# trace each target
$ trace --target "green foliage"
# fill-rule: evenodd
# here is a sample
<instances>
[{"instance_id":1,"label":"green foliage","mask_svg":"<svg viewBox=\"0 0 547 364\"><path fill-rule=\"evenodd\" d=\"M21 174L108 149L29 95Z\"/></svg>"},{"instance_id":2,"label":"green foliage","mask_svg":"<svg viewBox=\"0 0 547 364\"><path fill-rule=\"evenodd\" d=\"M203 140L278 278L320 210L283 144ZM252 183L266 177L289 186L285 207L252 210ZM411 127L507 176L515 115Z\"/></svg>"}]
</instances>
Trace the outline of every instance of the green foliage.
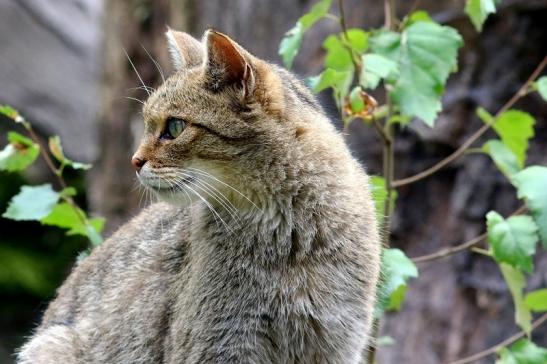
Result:
<instances>
[{"instance_id":1,"label":"green foliage","mask_svg":"<svg viewBox=\"0 0 547 364\"><path fill-rule=\"evenodd\" d=\"M348 71L339 71L329 68L328 68L319 75L308 79L308 84L314 92L319 92L328 88L333 88L336 90L346 90L349 86L347 81L350 74L352 73Z\"/></svg>"},{"instance_id":2,"label":"green foliage","mask_svg":"<svg viewBox=\"0 0 547 364\"><path fill-rule=\"evenodd\" d=\"M456 67L457 51L463 45L462 38L455 29L429 21L418 21L411 24L400 34L392 32L381 32L371 40L371 46L374 52L390 59L398 64L399 76L393 83L393 89L390 93L393 100L400 108L402 115L413 116L420 118L428 125L432 127L436 117L441 108L440 98L444 91L444 86L449 75Z\"/></svg>"},{"instance_id":3,"label":"green foliage","mask_svg":"<svg viewBox=\"0 0 547 364\"><path fill-rule=\"evenodd\" d=\"M20 193L12 198L6 211L2 216L14 220L40 220L50 214L59 199L60 195L52 189L50 183L38 186L22 186Z\"/></svg>"},{"instance_id":4,"label":"green foliage","mask_svg":"<svg viewBox=\"0 0 547 364\"><path fill-rule=\"evenodd\" d=\"M498 140L490 140L484 144L482 148L492 159L496 165L499 170L509 178L521 170L521 167L515 155L502 141Z\"/></svg>"},{"instance_id":5,"label":"green foliage","mask_svg":"<svg viewBox=\"0 0 547 364\"><path fill-rule=\"evenodd\" d=\"M91 165L73 161L67 158L64 153L59 136L51 136L48 143L51 154L61 163L60 170L62 170L65 166L69 166L74 169L82 169L86 170L91 168Z\"/></svg>"},{"instance_id":6,"label":"green foliage","mask_svg":"<svg viewBox=\"0 0 547 364\"><path fill-rule=\"evenodd\" d=\"M515 321L528 335L531 331L531 321L532 317L530 311L524 303L522 291L526 285L526 281L523 273L509 264L504 263L500 263L499 266L503 276L508 286L513 299L513 301L515 308Z\"/></svg>"},{"instance_id":7,"label":"green foliage","mask_svg":"<svg viewBox=\"0 0 547 364\"><path fill-rule=\"evenodd\" d=\"M385 310L399 310L402 305L406 291L407 284L410 279L418 277L418 270L412 261L399 249L383 249L382 258L382 269L383 279L380 287L377 311L382 312Z\"/></svg>"},{"instance_id":8,"label":"green foliage","mask_svg":"<svg viewBox=\"0 0 547 364\"><path fill-rule=\"evenodd\" d=\"M77 206L72 198L76 193L76 189L69 186L58 192L53 190L50 183L38 186L22 186L20 192L12 198L6 211L3 213L2 217L20 221L38 221L45 225L56 226L67 230L67 235L82 235L87 237L93 246L99 245L103 241L100 233L104 225L104 218L89 218L84 211ZM0 153L0 170L5 170L10 172L23 171L35 161L39 153L44 153L44 157L48 162L48 166L60 181L62 185L66 185L62 176L64 168L68 166L74 169L88 169L92 166L70 160L65 156L59 136L49 137L49 152L60 163L58 168L53 167L53 162L45 150L32 140L14 132L8 132L8 138L9 143ZM0 113L22 123L31 137L35 137L31 124L24 120L16 110L8 106L1 106Z\"/></svg>"},{"instance_id":9,"label":"green foliage","mask_svg":"<svg viewBox=\"0 0 547 364\"><path fill-rule=\"evenodd\" d=\"M530 310L534 312L543 312L547 311L547 289L541 289L529 293L525 295L524 300L525 306Z\"/></svg>"},{"instance_id":10,"label":"green foliage","mask_svg":"<svg viewBox=\"0 0 547 364\"><path fill-rule=\"evenodd\" d=\"M373 198L375 205L376 214L379 221L382 221L386 215L385 206L385 202L388 196L388 191L387 193L385 178L378 176L370 176L370 186ZM390 210L393 210L397 197L397 192L393 190L391 200Z\"/></svg>"},{"instance_id":11,"label":"green foliage","mask_svg":"<svg viewBox=\"0 0 547 364\"><path fill-rule=\"evenodd\" d=\"M527 339L521 339L512 345L510 349L506 348L502 348L499 353L499 358L496 362L496 364L543 364L547 363L547 349L539 347L529 340Z\"/></svg>"},{"instance_id":12,"label":"green foliage","mask_svg":"<svg viewBox=\"0 0 547 364\"><path fill-rule=\"evenodd\" d=\"M374 89L378 86L381 79L388 79L394 80L398 75L399 69L397 63L382 55L373 53L367 53L362 56L362 68L359 77L359 84L365 88Z\"/></svg>"},{"instance_id":13,"label":"green foliage","mask_svg":"<svg viewBox=\"0 0 547 364\"><path fill-rule=\"evenodd\" d=\"M282 56L283 62L287 68L291 67L294 59L301 45L303 34L309 29L318 21L326 15L331 6L332 0L321 0L311 8L310 12L300 17L295 26L286 33L280 44L278 53Z\"/></svg>"},{"instance_id":14,"label":"green foliage","mask_svg":"<svg viewBox=\"0 0 547 364\"><path fill-rule=\"evenodd\" d=\"M18 133L11 131L8 134L8 139L9 143L0 153L0 170L11 172L21 171L26 169L28 167L35 161L39 154L39 146L30 139L25 137Z\"/></svg>"},{"instance_id":15,"label":"green foliage","mask_svg":"<svg viewBox=\"0 0 547 364\"><path fill-rule=\"evenodd\" d=\"M315 93L331 88L344 125L353 120L360 119L375 128L383 144L384 166L384 177L371 176L370 183L378 220L387 228L397 195L395 188L423 179L453 160L463 155L488 128L483 128L471 137L468 144L432 167L416 175L393 182L394 161L393 146L396 130L395 123L404 125L414 118L420 119L432 128L442 107L441 99L449 75L457 69L457 54L464 41L455 29L438 24L424 11L417 11L406 16L399 22L386 12L388 29L351 29L328 35L322 44L325 51L324 71L309 80L309 84ZM478 117L494 129L499 138L488 140L479 150L489 155L497 167L517 189L518 198L525 199L530 215L503 217L493 210L487 214L487 236L492 250L472 249L493 258L498 264L511 293L515 307L515 321L529 336L531 329L532 311L547 311L547 288L532 292L522 298L526 283L524 272L533 272L533 256L539 239L547 249L547 167L533 166L525 168L530 139L534 136L535 119L529 113L511 109L495 117L479 106L477 110ZM401 308L407 288L407 281L419 275L413 262L400 250L385 248L382 257L382 280L375 314L379 317L387 310L397 310ZM327 13L332 2L320 1L312 10L309 22L299 22L283 39L280 49L286 64L290 65L300 45L303 32L323 16L335 17ZM500 353L499 363L545 363L545 358L535 355L545 350L528 341L520 341L510 348L504 348ZM499 0L466 0L465 11L479 32L487 17L495 11ZM541 77L537 81L529 80L518 94L501 109L511 108L515 100L535 90L547 101L547 77ZM387 95L384 105L379 105L365 90L376 90L381 85ZM446 256L444 251L415 260L421 262ZM455 252L470 248L463 243Z\"/></svg>"},{"instance_id":16,"label":"green foliage","mask_svg":"<svg viewBox=\"0 0 547 364\"><path fill-rule=\"evenodd\" d=\"M88 227L91 227L98 232L102 231L105 222L103 218L94 218L88 219L84 211L78 208L74 208L70 203L63 202L54 206L51 212L45 217L41 221L42 224L47 225L56 226L67 230L67 235L73 235L77 234L79 235L88 236Z\"/></svg>"},{"instance_id":17,"label":"green foliage","mask_svg":"<svg viewBox=\"0 0 547 364\"><path fill-rule=\"evenodd\" d=\"M534 87L545 101L547 101L547 76L542 76L544 77L540 77L534 84Z\"/></svg>"},{"instance_id":18,"label":"green foliage","mask_svg":"<svg viewBox=\"0 0 547 364\"><path fill-rule=\"evenodd\" d=\"M492 247L495 259L499 262L503 262L509 264L518 269L531 273L533 269L532 257L535 253L538 238L537 233L537 227L533 220L530 216L513 216L505 219L495 211L490 211L487 215L488 240Z\"/></svg>"},{"instance_id":19,"label":"green foliage","mask_svg":"<svg viewBox=\"0 0 547 364\"><path fill-rule=\"evenodd\" d=\"M465 9L466 14L470 17L471 21L475 27L478 32L482 31L483 24L489 15L496 12L496 6L500 0L467 0L466 4Z\"/></svg>"},{"instance_id":20,"label":"green foliage","mask_svg":"<svg viewBox=\"0 0 547 364\"><path fill-rule=\"evenodd\" d=\"M498 117L493 126L493 128L500 137L503 143L513 152L517 159L520 169L524 166L526 158L526 154L529 144L529 139L534 136L534 129L535 119L528 113L517 110L509 110Z\"/></svg>"},{"instance_id":21,"label":"green foliage","mask_svg":"<svg viewBox=\"0 0 547 364\"><path fill-rule=\"evenodd\" d=\"M532 214L539 229L539 235L544 247L547 247L547 167L541 166L532 166L525 169L513 176L513 184L516 185L518 197L526 200L526 203Z\"/></svg>"}]
</instances>

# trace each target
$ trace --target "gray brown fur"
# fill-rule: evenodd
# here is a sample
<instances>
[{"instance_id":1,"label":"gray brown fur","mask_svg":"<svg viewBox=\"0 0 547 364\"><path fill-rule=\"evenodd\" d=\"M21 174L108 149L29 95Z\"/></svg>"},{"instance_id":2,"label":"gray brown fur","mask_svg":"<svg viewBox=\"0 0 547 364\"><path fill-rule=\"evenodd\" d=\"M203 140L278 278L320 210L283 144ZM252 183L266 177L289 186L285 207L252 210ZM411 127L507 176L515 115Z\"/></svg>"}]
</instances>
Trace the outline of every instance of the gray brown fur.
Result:
<instances>
[{"instance_id":1,"label":"gray brown fur","mask_svg":"<svg viewBox=\"0 0 547 364\"><path fill-rule=\"evenodd\" d=\"M136 156L147 161L138 176L147 188L174 187L155 191L165 202L153 204L116 232L74 269L47 310L39 328L18 355L20 364L134 363L359 363L368 343L380 266L380 246L373 203L368 188L368 178L309 91L288 72L254 57L224 35L210 30L201 44L187 35L170 37L179 45L171 48L179 69L149 99L144 108L145 134ZM183 133L173 141L158 139L170 115L189 121ZM236 217L214 195L205 193L205 179L237 209ZM184 49L204 49L201 63L185 57ZM189 189L193 186L218 213L218 217ZM210 173L221 183L190 168ZM193 177L183 182L179 173L186 173ZM241 192L245 197L223 184L227 183Z\"/></svg>"}]
</instances>

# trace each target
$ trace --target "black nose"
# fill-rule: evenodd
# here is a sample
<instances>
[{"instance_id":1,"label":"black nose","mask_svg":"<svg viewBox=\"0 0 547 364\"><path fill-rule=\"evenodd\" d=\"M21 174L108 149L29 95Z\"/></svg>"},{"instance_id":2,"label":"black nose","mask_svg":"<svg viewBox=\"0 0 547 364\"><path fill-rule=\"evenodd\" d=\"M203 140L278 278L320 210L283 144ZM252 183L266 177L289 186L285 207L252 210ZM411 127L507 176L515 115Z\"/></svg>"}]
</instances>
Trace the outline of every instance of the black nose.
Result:
<instances>
[{"instance_id":1,"label":"black nose","mask_svg":"<svg viewBox=\"0 0 547 364\"><path fill-rule=\"evenodd\" d=\"M146 162L147 161L138 157L133 157L131 161L132 164L137 172L141 170L142 167Z\"/></svg>"}]
</instances>

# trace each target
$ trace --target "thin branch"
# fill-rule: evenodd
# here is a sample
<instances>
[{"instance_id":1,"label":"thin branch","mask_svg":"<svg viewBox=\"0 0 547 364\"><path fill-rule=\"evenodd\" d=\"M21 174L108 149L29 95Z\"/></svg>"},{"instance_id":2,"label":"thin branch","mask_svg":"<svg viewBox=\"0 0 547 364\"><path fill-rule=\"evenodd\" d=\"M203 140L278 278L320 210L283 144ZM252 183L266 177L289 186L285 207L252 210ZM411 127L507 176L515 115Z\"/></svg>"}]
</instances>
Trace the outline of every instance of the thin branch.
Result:
<instances>
[{"instance_id":1,"label":"thin branch","mask_svg":"<svg viewBox=\"0 0 547 364\"><path fill-rule=\"evenodd\" d=\"M507 101L496 114L493 120L493 122L487 123L479 129L465 142L454 152L431 167L415 175L405 178L399 180L393 181L393 187L399 187L419 181L433 174L465 153L465 151L487 131L488 131L498 117L513 106L520 98L527 94L530 85L541 73L547 65L547 57L546 55L527 80L511 98L508 102Z\"/></svg>"},{"instance_id":2,"label":"thin branch","mask_svg":"<svg viewBox=\"0 0 547 364\"><path fill-rule=\"evenodd\" d=\"M338 19L342 30L343 36L348 44L349 43L349 39L346 22L345 18L344 7L344 0L338 0L338 6L340 15ZM360 74L361 70L361 65L356 59L354 50L348 45L344 43L344 47L349 51L351 60L355 68L357 74Z\"/></svg>"},{"instance_id":3,"label":"thin branch","mask_svg":"<svg viewBox=\"0 0 547 364\"><path fill-rule=\"evenodd\" d=\"M478 353L472 355L468 357L457 360L449 363L450 364L464 364L471 363L488 356L494 354L502 348L507 346L513 343L526 335L526 332L520 331L519 333L515 334L496 345L489 348ZM531 329L533 330L540 326L547 321L547 312L532 322Z\"/></svg>"},{"instance_id":4,"label":"thin branch","mask_svg":"<svg viewBox=\"0 0 547 364\"><path fill-rule=\"evenodd\" d=\"M417 257L410 259L415 263L421 263L441 259L472 248L479 244L487 238L487 232L473 238L459 245L448 248L442 249L434 253L429 254ZM521 206L510 215L512 216L521 214L526 211L526 206Z\"/></svg>"},{"instance_id":5,"label":"thin branch","mask_svg":"<svg viewBox=\"0 0 547 364\"><path fill-rule=\"evenodd\" d=\"M32 127L30 123L23 119L23 124L28 133L30 137L38 146L41 154L51 172L55 175L60 185L65 190L68 186L62 175L56 167L49 155L48 150L44 146L41 140L35 132ZM61 198L71 206L77 216L84 226L88 226L89 222L87 221L86 217L81 215L81 211L76 203L72 197L68 196L62 196Z\"/></svg>"}]
</instances>

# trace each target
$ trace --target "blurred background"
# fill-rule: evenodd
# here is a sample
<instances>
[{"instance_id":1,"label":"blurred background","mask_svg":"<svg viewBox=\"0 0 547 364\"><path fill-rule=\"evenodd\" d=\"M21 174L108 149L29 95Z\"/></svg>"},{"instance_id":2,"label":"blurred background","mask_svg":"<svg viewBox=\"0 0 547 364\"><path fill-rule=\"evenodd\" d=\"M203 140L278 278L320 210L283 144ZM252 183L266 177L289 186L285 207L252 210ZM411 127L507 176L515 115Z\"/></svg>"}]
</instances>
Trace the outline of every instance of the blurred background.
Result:
<instances>
[{"instance_id":1,"label":"blurred background","mask_svg":"<svg viewBox=\"0 0 547 364\"><path fill-rule=\"evenodd\" d=\"M140 104L125 97L144 99L146 95L123 51L131 58L146 85L154 87L161 83L161 77L148 52L168 75L170 69L164 35L167 25L199 37L210 26L228 34L257 56L281 64L277 49L283 35L315 0L115 0L0 0L0 103L14 106L31 122L43 137L60 134L68 158L95 164L89 172L67 171L66 179L78 188L77 202L93 214L107 217L107 235L143 207L129 161L141 134ZM463 12L464 2L459 0L398 1L398 15L406 14L411 8L427 10L437 21L457 28L466 41L459 55L459 72L450 79L444 99L444 110L433 130L417 122L400 132L396 148L396 178L417 173L450 153L481 125L473 113L479 104L494 113L518 88L547 52L547 0L502 0L498 12L487 21L482 35L477 33ZM382 323L382 334L391 335L398 345L379 349L379 363L438 363L462 357L493 345L515 332L512 301L494 261L463 252L448 259L419 265L421 277L411 283L402 312L388 315ZM468 155L426 180L400 189L393 224L393 245L402 249L411 257L433 252L443 247L457 244L484 232L484 214L493 209L507 215L519 206L513 189L485 155ZM41 314L74 263L76 255L87 246L85 239L65 236L58 228L46 228L35 222L15 222L0 218L0 363L12 363L14 351L38 323ZM295 60L294 71L302 78L318 74L323 62L321 44L326 35L339 31L336 21L323 20L306 34L302 50ZM371 174L381 174L381 147L372 130L356 121L347 130L347 142ZM521 100L516 106L537 117L536 138L532 140L529 163L547 165L547 106L535 94ZM58 185L41 161L21 175L0 172L0 212L23 183L47 183ZM383 23L383 2L372 0L346 0L347 27L380 27ZM539 256L529 289L547 286L547 256ZM328 91L318 97L339 125ZM5 146L5 132L14 125L0 116L0 146ZM547 327L534 333L535 343L547 345Z\"/></svg>"}]
</instances>

